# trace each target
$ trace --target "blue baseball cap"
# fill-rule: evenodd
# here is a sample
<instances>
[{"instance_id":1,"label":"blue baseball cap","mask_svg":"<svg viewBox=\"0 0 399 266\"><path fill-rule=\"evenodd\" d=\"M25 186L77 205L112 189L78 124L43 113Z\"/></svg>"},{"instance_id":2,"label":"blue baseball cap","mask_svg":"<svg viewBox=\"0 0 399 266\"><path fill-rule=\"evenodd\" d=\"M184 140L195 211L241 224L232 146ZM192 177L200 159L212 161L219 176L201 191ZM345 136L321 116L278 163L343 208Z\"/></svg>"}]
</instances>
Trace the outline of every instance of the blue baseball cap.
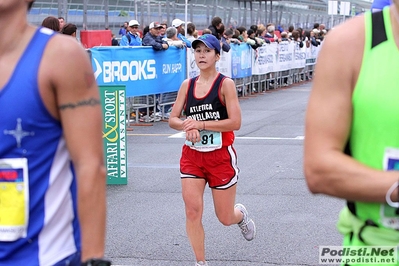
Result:
<instances>
[{"instance_id":1,"label":"blue baseball cap","mask_svg":"<svg viewBox=\"0 0 399 266\"><path fill-rule=\"evenodd\" d=\"M194 48L195 49L198 44L201 43L202 43L207 47L215 50L217 54L220 54L220 51L221 47L220 42L214 35L210 34L204 34L192 42L192 48Z\"/></svg>"}]
</instances>

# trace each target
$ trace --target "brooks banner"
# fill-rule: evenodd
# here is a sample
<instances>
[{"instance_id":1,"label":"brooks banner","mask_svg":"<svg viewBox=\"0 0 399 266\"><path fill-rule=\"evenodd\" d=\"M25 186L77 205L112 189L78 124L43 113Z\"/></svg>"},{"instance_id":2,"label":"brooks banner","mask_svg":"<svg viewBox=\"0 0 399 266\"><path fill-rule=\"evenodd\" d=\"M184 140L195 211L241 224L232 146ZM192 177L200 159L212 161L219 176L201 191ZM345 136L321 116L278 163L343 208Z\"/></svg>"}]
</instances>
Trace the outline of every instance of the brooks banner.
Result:
<instances>
[{"instance_id":1,"label":"brooks banner","mask_svg":"<svg viewBox=\"0 0 399 266\"><path fill-rule=\"evenodd\" d=\"M126 97L144 96L174 92L178 91L184 79L198 76L200 72L195 62L194 50L190 48L182 49L171 46L165 51L155 51L150 47L121 47L110 46L106 47L94 47L89 50L91 57L93 70L98 85L126 85ZM321 46L300 47L298 42L283 42L277 43L265 44L255 50L245 43L238 44L232 44L229 52L221 52L220 60L216 64L217 70L226 76L236 79L295 69L304 68L315 64Z\"/></svg>"},{"instance_id":2,"label":"brooks banner","mask_svg":"<svg viewBox=\"0 0 399 266\"><path fill-rule=\"evenodd\" d=\"M155 51L150 47L96 47L91 49L92 61L93 68L98 85L126 85L126 96L131 97L170 92L174 92L178 90L181 83L186 77L186 49L180 49L175 47L171 47L165 51Z\"/></svg>"},{"instance_id":3,"label":"brooks banner","mask_svg":"<svg viewBox=\"0 0 399 266\"><path fill-rule=\"evenodd\" d=\"M99 86L103 113L103 142L104 146L105 162L107 173L107 184L113 184L122 185L127 184L127 163L126 140L126 112L125 108L126 104L126 94L124 86Z\"/></svg>"}]
</instances>

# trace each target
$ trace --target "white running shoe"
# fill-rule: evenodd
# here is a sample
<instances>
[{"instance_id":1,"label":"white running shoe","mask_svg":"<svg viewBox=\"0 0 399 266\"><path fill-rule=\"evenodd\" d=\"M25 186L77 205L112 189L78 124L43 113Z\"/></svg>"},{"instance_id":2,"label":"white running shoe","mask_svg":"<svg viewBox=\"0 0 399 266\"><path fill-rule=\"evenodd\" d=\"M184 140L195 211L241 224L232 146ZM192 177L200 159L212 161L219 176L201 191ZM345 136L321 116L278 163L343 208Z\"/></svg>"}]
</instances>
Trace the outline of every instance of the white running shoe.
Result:
<instances>
[{"instance_id":1,"label":"white running shoe","mask_svg":"<svg viewBox=\"0 0 399 266\"><path fill-rule=\"evenodd\" d=\"M205 261L206 262L202 261L198 261L198 263L197 261L195 266L208 266L207 262Z\"/></svg>"},{"instance_id":2,"label":"white running shoe","mask_svg":"<svg viewBox=\"0 0 399 266\"><path fill-rule=\"evenodd\" d=\"M236 204L235 207L236 208L240 210L243 214L243 220L237 225L239 226L244 237L247 241L250 241L254 239L256 235L256 229L255 224L252 219L249 219L247 210L246 209L244 205L240 204Z\"/></svg>"}]
</instances>

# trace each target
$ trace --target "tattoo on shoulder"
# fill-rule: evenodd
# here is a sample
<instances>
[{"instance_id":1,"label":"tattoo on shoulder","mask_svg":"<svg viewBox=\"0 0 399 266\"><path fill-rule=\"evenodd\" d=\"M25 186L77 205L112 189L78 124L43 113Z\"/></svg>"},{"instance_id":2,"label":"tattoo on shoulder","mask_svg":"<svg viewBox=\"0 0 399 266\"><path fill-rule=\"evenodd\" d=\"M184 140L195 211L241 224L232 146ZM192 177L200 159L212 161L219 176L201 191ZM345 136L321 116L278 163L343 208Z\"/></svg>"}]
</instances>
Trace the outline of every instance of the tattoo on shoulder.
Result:
<instances>
[{"instance_id":1,"label":"tattoo on shoulder","mask_svg":"<svg viewBox=\"0 0 399 266\"><path fill-rule=\"evenodd\" d=\"M60 105L59 108L61 110L70 109L74 109L78 107L87 106L95 106L100 104L100 102L99 100L94 98L90 98L90 99L80 101L76 103L68 103Z\"/></svg>"}]
</instances>

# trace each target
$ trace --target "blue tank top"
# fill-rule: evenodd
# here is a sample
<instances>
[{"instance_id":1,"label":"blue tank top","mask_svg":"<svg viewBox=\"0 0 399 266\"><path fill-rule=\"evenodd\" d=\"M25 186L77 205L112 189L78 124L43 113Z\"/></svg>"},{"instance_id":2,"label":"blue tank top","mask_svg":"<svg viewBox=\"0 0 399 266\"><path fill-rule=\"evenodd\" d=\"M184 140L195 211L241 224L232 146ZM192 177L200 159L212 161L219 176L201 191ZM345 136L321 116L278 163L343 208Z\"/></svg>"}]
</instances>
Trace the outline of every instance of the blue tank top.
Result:
<instances>
[{"instance_id":1,"label":"blue tank top","mask_svg":"<svg viewBox=\"0 0 399 266\"><path fill-rule=\"evenodd\" d=\"M54 36L54 32L45 28L38 28L16 66L8 82L0 91L0 265L52 265L56 262L80 250L80 232L77 218L76 187L76 179L63 135L63 131L60 122L51 116L41 99L38 87L38 70L48 41ZM16 202L17 206L10 205Z\"/></svg>"}]
</instances>

